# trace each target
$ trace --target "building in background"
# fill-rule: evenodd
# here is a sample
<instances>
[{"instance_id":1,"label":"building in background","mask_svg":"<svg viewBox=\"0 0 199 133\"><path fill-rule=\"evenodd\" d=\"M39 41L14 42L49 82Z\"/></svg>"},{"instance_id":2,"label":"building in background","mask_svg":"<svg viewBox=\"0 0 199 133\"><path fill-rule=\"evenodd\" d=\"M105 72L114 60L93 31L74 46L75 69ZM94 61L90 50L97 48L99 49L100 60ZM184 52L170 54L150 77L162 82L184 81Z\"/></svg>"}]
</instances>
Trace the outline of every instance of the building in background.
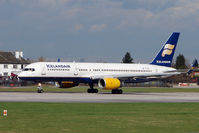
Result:
<instances>
[{"instance_id":1,"label":"building in background","mask_svg":"<svg viewBox=\"0 0 199 133\"><path fill-rule=\"evenodd\" d=\"M3 77L9 77L14 76L19 74L24 67L30 63L29 61L23 58L23 53L22 51L10 52L4 52L0 51L0 76Z\"/></svg>"}]
</instances>

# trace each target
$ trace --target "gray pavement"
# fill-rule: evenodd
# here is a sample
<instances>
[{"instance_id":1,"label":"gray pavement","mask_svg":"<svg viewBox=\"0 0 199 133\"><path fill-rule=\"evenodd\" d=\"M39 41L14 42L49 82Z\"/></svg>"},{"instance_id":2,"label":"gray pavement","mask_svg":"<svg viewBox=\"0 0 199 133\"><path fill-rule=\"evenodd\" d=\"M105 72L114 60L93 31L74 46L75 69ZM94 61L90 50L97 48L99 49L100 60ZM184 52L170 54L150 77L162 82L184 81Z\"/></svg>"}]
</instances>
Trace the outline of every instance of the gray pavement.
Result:
<instances>
[{"instance_id":1,"label":"gray pavement","mask_svg":"<svg viewBox=\"0 0 199 133\"><path fill-rule=\"evenodd\" d=\"M146 102L199 102L199 93L181 93L183 92L175 93L137 93L117 94L98 94L78 93L42 93L20 92L0 92L0 101L3 102L62 102L69 103L73 102L80 103L125 103Z\"/></svg>"}]
</instances>

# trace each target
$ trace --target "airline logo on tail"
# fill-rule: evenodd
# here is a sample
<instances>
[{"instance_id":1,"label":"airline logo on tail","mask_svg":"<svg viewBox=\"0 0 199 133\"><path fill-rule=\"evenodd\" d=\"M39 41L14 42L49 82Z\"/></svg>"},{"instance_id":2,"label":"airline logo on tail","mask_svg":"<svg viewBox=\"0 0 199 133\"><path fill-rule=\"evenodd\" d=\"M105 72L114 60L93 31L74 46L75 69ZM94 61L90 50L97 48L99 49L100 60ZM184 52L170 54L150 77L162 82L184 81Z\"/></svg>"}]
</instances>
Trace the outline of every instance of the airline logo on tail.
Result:
<instances>
[{"instance_id":1,"label":"airline logo on tail","mask_svg":"<svg viewBox=\"0 0 199 133\"><path fill-rule=\"evenodd\" d=\"M163 57L165 57L165 55L171 55L175 46L175 45L170 44L166 44L164 47L164 49L161 55Z\"/></svg>"},{"instance_id":2,"label":"airline logo on tail","mask_svg":"<svg viewBox=\"0 0 199 133\"><path fill-rule=\"evenodd\" d=\"M174 54L177 44L180 33L178 32L173 32L172 34L161 49L160 51L151 63L151 64L155 65L164 66L171 67L171 65Z\"/></svg>"}]
</instances>

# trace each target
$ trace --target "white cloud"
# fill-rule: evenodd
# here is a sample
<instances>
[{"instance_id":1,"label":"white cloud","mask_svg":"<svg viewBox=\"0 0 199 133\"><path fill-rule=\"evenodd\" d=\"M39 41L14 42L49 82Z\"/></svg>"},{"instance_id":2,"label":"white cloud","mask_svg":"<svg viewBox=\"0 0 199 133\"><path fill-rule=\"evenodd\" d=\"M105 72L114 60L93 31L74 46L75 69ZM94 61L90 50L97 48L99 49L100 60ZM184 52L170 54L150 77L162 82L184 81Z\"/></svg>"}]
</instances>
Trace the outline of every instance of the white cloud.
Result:
<instances>
[{"instance_id":1,"label":"white cloud","mask_svg":"<svg viewBox=\"0 0 199 133\"><path fill-rule=\"evenodd\" d=\"M146 21L147 23L149 19L153 17L153 13L152 13L149 11L141 9L136 9L138 10L126 11L124 12L123 16L124 16L122 20L121 19L120 23L118 27L121 28L127 28L129 27L141 25L144 26L145 23L146 25Z\"/></svg>"},{"instance_id":2,"label":"white cloud","mask_svg":"<svg viewBox=\"0 0 199 133\"><path fill-rule=\"evenodd\" d=\"M105 29L106 25L107 24L95 24L91 26L89 31L93 31L91 32L97 31L101 31Z\"/></svg>"},{"instance_id":3,"label":"white cloud","mask_svg":"<svg viewBox=\"0 0 199 133\"><path fill-rule=\"evenodd\" d=\"M80 31L83 27L83 25L81 24L75 24L74 29L76 31Z\"/></svg>"},{"instance_id":4,"label":"white cloud","mask_svg":"<svg viewBox=\"0 0 199 133\"><path fill-rule=\"evenodd\" d=\"M113 36L120 36L123 32L126 36L125 45L131 42L133 40L128 41L128 34L137 33L145 31L152 34L156 32L164 32L176 30L182 32L179 30L186 31L197 30L199 27L199 1L197 0L145 0L0 0L1 12L0 20L1 34L4 35L1 40L7 43L8 40L10 40L10 44L22 44L20 41L24 41L23 44L35 43L48 45L49 43L60 44L76 44L83 43L87 44L99 43L96 38L90 39L90 35L95 36L95 34L100 33L113 41L119 39ZM73 37L77 34L81 36L83 34L85 35L80 42L81 38L74 41ZM17 39L9 39L10 36ZM93 46L93 50L96 46ZM3 42L0 45L3 45Z\"/></svg>"},{"instance_id":5,"label":"white cloud","mask_svg":"<svg viewBox=\"0 0 199 133\"><path fill-rule=\"evenodd\" d=\"M150 0L137 0L132 2L131 0L124 1L116 0L75 0L36 0L32 1L22 0L6 0L11 3L18 4L25 8L20 8L21 12L17 12L14 14L16 19L17 18L23 19L21 21L29 23L34 23L34 21L44 23L47 25L41 25L51 28L53 23L56 25L57 24L70 27L74 27L75 30L80 30L82 27L79 25L73 25L77 22L80 23L86 27L90 27L88 31L102 31L106 28L118 29L127 29L130 27L141 27L145 28L150 27L162 28L162 24L166 28L167 28L175 24L174 26L187 28L187 21L189 21L189 24L198 26L199 10L199 0L175 0L177 1L169 0L164 1ZM129 3L127 2L132 3L128 5L133 8L126 8L124 5ZM6 3L5 0L1 3ZM158 8L162 6L164 8ZM109 27L106 26L109 25Z\"/></svg>"},{"instance_id":6,"label":"white cloud","mask_svg":"<svg viewBox=\"0 0 199 133\"><path fill-rule=\"evenodd\" d=\"M194 15L198 14L199 8L199 1L197 2L192 3L192 2L187 3L187 2L186 2L181 1L177 2L175 6L171 7L170 7L166 9L161 12L159 13L163 15L164 15L168 14L166 15L170 15L167 17L176 18L174 19L182 18L186 18L188 16Z\"/></svg>"},{"instance_id":7,"label":"white cloud","mask_svg":"<svg viewBox=\"0 0 199 133\"><path fill-rule=\"evenodd\" d=\"M46 7L53 8L59 8L60 6L64 6L64 5L69 3L71 1L69 0L38 0L39 5Z\"/></svg>"},{"instance_id":8,"label":"white cloud","mask_svg":"<svg viewBox=\"0 0 199 133\"><path fill-rule=\"evenodd\" d=\"M5 0L0 0L0 5L5 3L7 1Z\"/></svg>"},{"instance_id":9,"label":"white cloud","mask_svg":"<svg viewBox=\"0 0 199 133\"><path fill-rule=\"evenodd\" d=\"M194 0L190 1L182 0L173 1L172 0L173 4L172 6L168 6L165 2L157 2L156 0L152 0L146 1L142 0L138 2L141 2L143 5L143 7L139 7L135 9L131 9L127 10L121 8L118 10L121 10L119 16L123 16L120 22L119 27L122 28L135 27L139 26L144 28L148 27L152 28L153 27L158 27L167 29L170 28L177 28L186 29L191 26L192 27L194 26L192 25L198 26L199 10L199 1ZM159 4L165 7L157 11L156 9L152 7L156 6L158 4ZM145 5L151 5L151 7L152 8L149 8Z\"/></svg>"},{"instance_id":10,"label":"white cloud","mask_svg":"<svg viewBox=\"0 0 199 133\"><path fill-rule=\"evenodd\" d=\"M46 8L58 8L62 7L66 5L71 1L73 0L0 0L0 3L9 3L22 6L22 7L35 8L41 7Z\"/></svg>"},{"instance_id":11,"label":"white cloud","mask_svg":"<svg viewBox=\"0 0 199 133\"><path fill-rule=\"evenodd\" d=\"M172 0L137 0L135 1L144 5L151 6L155 6L153 5L157 6L161 6L166 4L170 2L174 3L174 1Z\"/></svg>"}]
</instances>

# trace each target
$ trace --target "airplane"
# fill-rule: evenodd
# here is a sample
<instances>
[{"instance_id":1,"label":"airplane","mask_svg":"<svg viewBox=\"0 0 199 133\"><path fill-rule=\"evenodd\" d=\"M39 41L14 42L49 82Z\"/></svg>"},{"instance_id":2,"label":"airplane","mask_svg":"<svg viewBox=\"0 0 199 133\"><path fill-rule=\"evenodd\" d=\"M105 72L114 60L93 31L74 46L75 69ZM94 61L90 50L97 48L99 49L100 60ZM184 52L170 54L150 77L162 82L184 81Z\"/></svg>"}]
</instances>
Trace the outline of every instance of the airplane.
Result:
<instances>
[{"instance_id":1,"label":"airplane","mask_svg":"<svg viewBox=\"0 0 199 133\"><path fill-rule=\"evenodd\" d=\"M188 70L187 73L189 76L193 71L198 70L198 63L197 59L195 59L192 64L191 67L192 68Z\"/></svg>"},{"instance_id":2,"label":"airplane","mask_svg":"<svg viewBox=\"0 0 199 133\"><path fill-rule=\"evenodd\" d=\"M19 75L19 79L24 80L40 82L52 81L53 82L58 82L60 88L68 88L77 86L81 83L86 83L91 87L86 91L89 93L98 93L98 89L93 88L96 83L99 88L112 91L112 94L122 94L124 90L120 89L125 83L130 82L135 83L142 82L146 82L168 77L175 75L180 74L177 70L171 67L172 62L174 54L177 44L180 33L178 32L173 32L169 38L160 50L156 57L152 61L151 63L147 64L143 64L111 63L88 63L66 62L38 62L27 65L22 71ZM40 90L37 91L40 92Z\"/></svg>"}]
</instances>

